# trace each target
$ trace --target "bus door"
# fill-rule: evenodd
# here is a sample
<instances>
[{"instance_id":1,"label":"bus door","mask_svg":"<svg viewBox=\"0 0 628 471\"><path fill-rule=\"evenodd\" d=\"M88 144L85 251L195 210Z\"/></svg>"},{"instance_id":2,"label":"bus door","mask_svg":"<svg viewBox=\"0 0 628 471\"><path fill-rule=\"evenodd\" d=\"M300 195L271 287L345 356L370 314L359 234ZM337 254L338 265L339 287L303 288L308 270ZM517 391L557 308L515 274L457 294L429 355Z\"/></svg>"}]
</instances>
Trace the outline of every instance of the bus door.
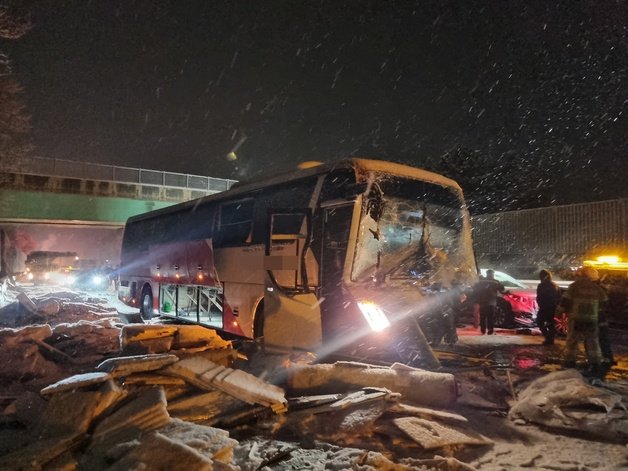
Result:
<instances>
[{"instance_id":1,"label":"bus door","mask_svg":"<svg viewBox=\"0 0 628 471\"><path fill-rule=\"evenodd\" d=\"M346 307L347 300L343 288L343 274L346 261L352 219L355 205L351 204L331 204L324 208L323 219L323 231L321 253L321 278L320 295L321 301L323 337L326 343L332 343L354 328L356 324L351 312Z\"/></svg>"},{"instance_id":2,"label":"bus door","mask_svg":"<svg viewBox=\"0 0 628 471\"><path fill-rule=\"evenodd\" d=\"M312 350L320 347L322 339L320 308L316 293L318 281L318 268L309 246L311 227L310 210L288 210L282 209L269 211L269 232L264 267L266 271L266 289L264 299L264 319L263 336L266 347L294 348Z\"/></svg>"}]
</instances>

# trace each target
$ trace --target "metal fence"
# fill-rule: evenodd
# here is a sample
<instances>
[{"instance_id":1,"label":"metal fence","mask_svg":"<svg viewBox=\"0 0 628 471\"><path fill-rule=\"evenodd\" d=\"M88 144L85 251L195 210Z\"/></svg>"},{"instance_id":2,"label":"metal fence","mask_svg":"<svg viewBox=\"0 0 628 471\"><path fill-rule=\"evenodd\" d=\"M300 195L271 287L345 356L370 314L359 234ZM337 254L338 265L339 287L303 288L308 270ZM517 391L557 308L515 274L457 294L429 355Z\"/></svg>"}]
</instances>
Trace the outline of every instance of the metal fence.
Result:
<instances>
[{"instance_id":1,"label":"metal fence","mask_svg":"<svg viewBox=\"0 0 628 471\"><path fill-rule=\"evenodd\" d=\"M3 164L3 170L16 173L23 174L72 178L87 180L104 181L189 189L211 192L227 191L237 180L217 178L212 177L134 168L65 160L36 157L27 157L14 162Z\"/></svg>"},{"instance_id":2,"label":"metal fence","mask_svg":"<svg viewBox=\"0 0 628 471\"><path fill-rule=\"evenodd\" d=\"M628 199L620 199L606 201L567 205L473 216L474 240L475 249L478 254L529 254L549 254L582 255L599 248L610 247L628 247Z\"/></svg>"}]
</instances>

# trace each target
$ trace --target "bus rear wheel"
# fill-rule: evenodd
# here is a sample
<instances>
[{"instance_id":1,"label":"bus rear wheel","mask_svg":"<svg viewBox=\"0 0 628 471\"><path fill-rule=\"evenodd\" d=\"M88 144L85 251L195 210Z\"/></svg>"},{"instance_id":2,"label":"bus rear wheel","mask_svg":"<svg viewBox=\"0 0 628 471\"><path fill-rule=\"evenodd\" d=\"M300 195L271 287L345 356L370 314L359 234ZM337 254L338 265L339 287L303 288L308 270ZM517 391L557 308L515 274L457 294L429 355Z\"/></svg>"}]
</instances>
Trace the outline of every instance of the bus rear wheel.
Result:
<instances>
[{"instance_id":1,"label":"bus rear wheel","mask_svg":"<svg viewBox=\"0 0 628 471\"><path fill-rule=\"evenodd\" d=\"M264 334L264 304L262 300L258 305L255 313L254 322L254 338L257 339L262 338Z\"/></svg>"},{"instance_id":2,"label":"bus rear wheel","mask_svg":"<svg viewBox=\"0 0 628 471\"><path fill-rule=\"evenodd\" d=\"M152 318L153 306L153 297L151 288L147 285L142 291L142 295L141 299L140 310L141 317L145 320L149 320Z\"/></svg>"}]
</instances>

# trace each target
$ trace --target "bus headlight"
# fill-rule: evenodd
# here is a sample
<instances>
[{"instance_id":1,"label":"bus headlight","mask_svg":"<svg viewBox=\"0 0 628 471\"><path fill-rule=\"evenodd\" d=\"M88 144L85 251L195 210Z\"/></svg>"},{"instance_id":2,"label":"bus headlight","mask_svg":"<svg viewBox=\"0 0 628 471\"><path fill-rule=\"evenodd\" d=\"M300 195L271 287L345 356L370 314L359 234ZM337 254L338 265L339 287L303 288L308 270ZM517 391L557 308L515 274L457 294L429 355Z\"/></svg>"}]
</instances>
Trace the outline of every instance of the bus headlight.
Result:
<instances>
[{"instance_id":1,"label":"bus headlight","mask_svg":"<svg viewBox=\"0 0 628 471\"><path fill-rule=\"evenodd\" d=\"M100 285L103 281L103 280L102 276L98 275L94 275L91 280L93 285Z\"/></svg>"},{"instance_id":2,"label":"bus headlight","mask_svg":"<svg viewBox=\"0 0 628 471\"><path fill-rule=\"evenodd\" d=\"M357 303L363 315L367 321L369 325L372 330L378 332L383 330L390 326L390 323L382 309L376 304L372 302L368 301L361 301Z\"/></svg>"}]
</instances>

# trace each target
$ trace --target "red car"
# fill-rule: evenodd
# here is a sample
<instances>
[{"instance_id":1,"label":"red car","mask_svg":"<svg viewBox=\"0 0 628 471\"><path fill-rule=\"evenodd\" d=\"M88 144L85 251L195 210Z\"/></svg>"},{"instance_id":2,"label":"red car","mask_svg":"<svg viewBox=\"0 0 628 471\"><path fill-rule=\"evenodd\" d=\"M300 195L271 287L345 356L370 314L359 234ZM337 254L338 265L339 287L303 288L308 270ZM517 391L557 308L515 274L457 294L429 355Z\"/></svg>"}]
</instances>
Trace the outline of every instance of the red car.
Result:
<instances>
[{"instance_id":1,"label":"red car","mask_svg":"<svg viewBox=\"0 0 628 471\"><path fill-rule=\"evenodd\" d=\"M533 327L535 323L538 307L536 300L536 287L532 288L520 281L501 271L494 271L494 279L504 285L507 292L500 298L498 298L495 316L495 326L505 328L512 327L516 324L524 326ZM482 276L486 276L487 269L483 268L480 271Z\"/></svg>"}]
</instances>

